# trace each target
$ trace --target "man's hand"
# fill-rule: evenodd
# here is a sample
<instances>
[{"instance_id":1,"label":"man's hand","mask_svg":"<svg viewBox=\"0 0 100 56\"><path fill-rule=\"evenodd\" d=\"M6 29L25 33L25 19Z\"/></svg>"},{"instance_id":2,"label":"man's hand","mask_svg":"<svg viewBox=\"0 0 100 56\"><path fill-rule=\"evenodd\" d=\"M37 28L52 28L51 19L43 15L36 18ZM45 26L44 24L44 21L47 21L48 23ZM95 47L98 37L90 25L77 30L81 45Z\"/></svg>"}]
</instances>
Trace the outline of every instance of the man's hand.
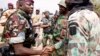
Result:
<instances>
[{"instance_id":1,"label":"man's hand","mask_svg":"<svg viewBox=\"0 0 100 56\"><path fill-rule=\"evenodd\" d=\"M45 47L44 48L44 52L50 53L54 51L55 47L53 46L47 46Z\"/></svg>"},{"instance_id":2,"label":"man's hand","mask_svg":"<svg viewBox=\"0 0 100 56\"><path fill-rule=\"evenodd\" d=\"M44 47L43 51L42 56L46 55L47 56L53 52L55 48L53 47L55 46L48 46Z\"/></svg>"}]
</instances>

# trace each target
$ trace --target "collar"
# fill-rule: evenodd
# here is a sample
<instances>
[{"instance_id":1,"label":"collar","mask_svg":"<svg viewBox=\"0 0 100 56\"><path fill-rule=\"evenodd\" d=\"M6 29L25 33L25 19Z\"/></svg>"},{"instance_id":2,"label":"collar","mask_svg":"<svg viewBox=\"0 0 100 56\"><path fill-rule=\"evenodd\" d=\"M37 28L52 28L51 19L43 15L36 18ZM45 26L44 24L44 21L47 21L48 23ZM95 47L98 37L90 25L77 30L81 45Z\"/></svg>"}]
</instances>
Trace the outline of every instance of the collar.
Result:
<instances>
[{"instance_id":1,"label":"collar","mask_svg":"<svg viewBox=\"0 0 100 56\"><path fill-rule=\"evenodd\" d=\"M22 10L20 8L18 11L19 15L20 14L26 18L28 20L30 20L31 19L29 15Z\"/></svg>"}]
</instances>

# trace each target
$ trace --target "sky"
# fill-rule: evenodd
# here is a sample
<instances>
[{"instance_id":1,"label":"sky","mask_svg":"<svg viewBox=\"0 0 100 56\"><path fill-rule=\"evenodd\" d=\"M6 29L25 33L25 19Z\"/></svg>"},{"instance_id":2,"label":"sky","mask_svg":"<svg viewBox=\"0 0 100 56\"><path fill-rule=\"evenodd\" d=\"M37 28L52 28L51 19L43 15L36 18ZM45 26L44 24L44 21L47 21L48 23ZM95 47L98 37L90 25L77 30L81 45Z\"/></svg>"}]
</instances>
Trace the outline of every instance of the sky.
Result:
<instances>
[{"instance_id":1,"label":"sky","mask_svg":"<svg viewBox=\"0 0 100 56\"><path fill-rule=\"evenodd\" d=\"M40 11L42 12L48 10L52 13L55 13L56 10L59 10L58 4L60 0L34 0L35 2L34 7L35 9L33 10L38 9L42 10ZM7 4L10 2L14 4L14 8L17 0L0 0L0 7L4 7L2 8L7 9Z\"/></svg>"}]
</instances>

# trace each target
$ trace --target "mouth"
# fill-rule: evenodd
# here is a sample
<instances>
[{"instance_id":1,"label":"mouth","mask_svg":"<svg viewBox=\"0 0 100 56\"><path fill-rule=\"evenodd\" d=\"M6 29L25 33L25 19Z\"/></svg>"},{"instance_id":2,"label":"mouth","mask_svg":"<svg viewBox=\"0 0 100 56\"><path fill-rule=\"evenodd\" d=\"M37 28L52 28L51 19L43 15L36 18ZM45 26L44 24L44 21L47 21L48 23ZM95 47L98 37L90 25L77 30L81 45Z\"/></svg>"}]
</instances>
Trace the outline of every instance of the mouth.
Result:
<instances>
[{"instance_id":1,"label":"mouth","mask_svg":"<svg viewBox=\"0 0 100 56\"><path fill-rule=\"evenodd\" d=\"M34 11L32 9L29 11Z\"/></svg>"},{"instance_id":2,"label":"mouth","mask_svg":"<svg viewBox=\"0 0 100 56\"><path fill-rule=\"evenodd\" d=\"M33 12L33 10L30 10L31 15Z\"/></svg>"}]
</instances>

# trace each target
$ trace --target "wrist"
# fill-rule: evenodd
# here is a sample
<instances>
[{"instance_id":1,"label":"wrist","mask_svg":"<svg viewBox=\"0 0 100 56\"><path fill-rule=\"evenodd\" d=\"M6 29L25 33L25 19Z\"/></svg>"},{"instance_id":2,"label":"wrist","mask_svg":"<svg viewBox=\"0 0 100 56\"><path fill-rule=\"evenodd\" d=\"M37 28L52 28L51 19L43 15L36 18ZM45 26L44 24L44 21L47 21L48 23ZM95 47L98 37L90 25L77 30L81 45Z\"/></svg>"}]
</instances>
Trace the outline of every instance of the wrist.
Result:
<instances>
[{"instance_id":1,"label":"wrist","mask_svg":"<svg viewBox=\"0 0 100 56\"><path fill-rule=\"evenodd\" d=\"M54 51L56 49L55 46L52 46L52 51Z\"/></svg>"},{"instance_id":2,"label":"wrist","mask_svg":"<svg viewBox=\"0 0 100 56\"><path fill-rule=\"evenodd\" d=\"M37 53L40 55L42 55L43 51L44 50L41 50Z\"/></svg>"}]
</instances>

